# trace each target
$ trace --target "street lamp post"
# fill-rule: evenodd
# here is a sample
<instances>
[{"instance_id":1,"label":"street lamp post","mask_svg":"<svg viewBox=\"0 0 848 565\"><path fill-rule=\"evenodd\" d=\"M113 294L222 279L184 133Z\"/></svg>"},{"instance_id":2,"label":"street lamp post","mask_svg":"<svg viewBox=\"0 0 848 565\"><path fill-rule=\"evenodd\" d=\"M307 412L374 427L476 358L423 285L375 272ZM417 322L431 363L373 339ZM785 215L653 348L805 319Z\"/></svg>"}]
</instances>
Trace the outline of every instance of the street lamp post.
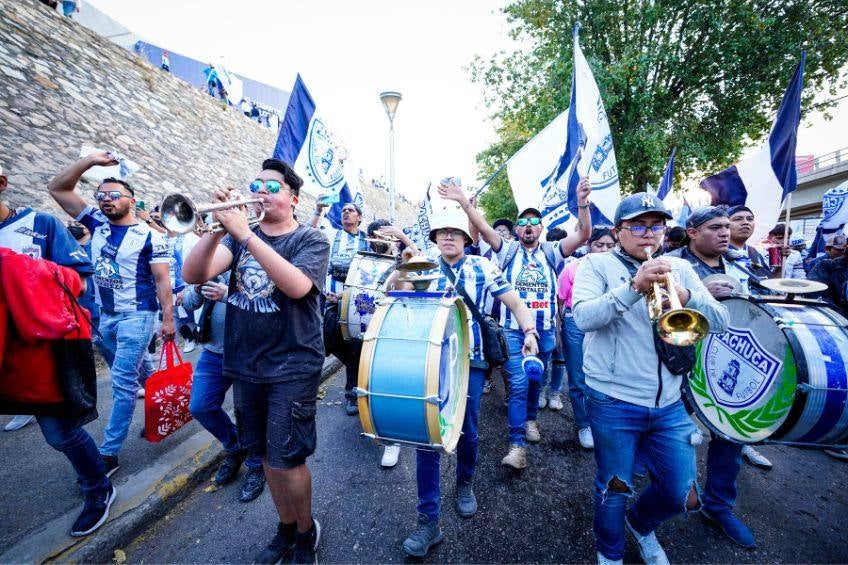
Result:
<instances>
[{"instance_id":1,"label":"street lamp post","mask_svg":"<svg viewBox=\"0 0 848 565\"><path fill-rule=\"evenodd\" d=\"M393 121L399 103L402 97L400 93L391 91L380 93L380 99L384 107L390 122L389 137L389 177L390 199L390 220L394 225L395 219L395 150Z\"/></svg>"}]
</instances>

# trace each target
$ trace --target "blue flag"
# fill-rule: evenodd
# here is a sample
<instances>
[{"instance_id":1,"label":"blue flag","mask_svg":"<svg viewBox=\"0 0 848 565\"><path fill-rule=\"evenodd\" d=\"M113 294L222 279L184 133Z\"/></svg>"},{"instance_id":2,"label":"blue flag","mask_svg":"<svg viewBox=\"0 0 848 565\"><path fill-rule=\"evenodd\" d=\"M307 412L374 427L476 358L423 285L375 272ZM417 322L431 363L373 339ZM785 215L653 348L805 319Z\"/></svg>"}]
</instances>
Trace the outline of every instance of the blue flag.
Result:
<instances>
[{"instance_id":1,"label":"blue flag","mask_svg":"<svg viewBox=\"0 0 848 565\"><path fill-rule=\"evenodd\" d=\"M290 164L298 175L305 181L301 190L315 197L325 196L330 201L334 202L327 212L326 218L334 229L342 229L341 220L341 211L344 205L351 202L362 208L364 204L364 199L355 182L348 182L345 172L345 166L347 162L347 150L336 138L316 112L316 104L298 73L292 90L284 118L280 128L273 156Z\"/></svg>"},{"instance_id":2,"label":"blue flag","mask_svg":"<svg viewBox=\"0 0 848 565\"><path fill-rule=\"evenodd\" d=\"M673 189L674 161L676 147L673 149L668 161L657 191L657 198L664 201L667 196Z\"/></svg>"},{"instance_id":3,"label":"blue flag","mask_svg":"<svg viewBox=\"0 0 848 565\"><path fill-rule=\"evenodd\" d=\"M756 219L757 228L752 236L752 241L759 241L777 222L785 197L796 189L797 183L795 159L805 59L806 53L802 52L800 61L784 95L767 141L755 155L721 172L703 180L699 186L711 194L713 205L723 204L732 205L744 204L751 209Z\"/></svg>"}]
</instances>

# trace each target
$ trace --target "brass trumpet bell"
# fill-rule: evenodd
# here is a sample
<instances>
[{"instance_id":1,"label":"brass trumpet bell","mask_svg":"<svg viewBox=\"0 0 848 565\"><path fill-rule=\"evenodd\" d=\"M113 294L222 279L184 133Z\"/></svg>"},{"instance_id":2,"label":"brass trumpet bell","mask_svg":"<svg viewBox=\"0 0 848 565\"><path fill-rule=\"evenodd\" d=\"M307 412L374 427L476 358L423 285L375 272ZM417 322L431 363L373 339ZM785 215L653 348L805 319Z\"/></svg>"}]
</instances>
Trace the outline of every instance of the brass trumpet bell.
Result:
<instances>
[{"instance_id":1,"label":"brass trumpet bell","mask_svg":"<svg viewBox=\"0 0 848 565\"><path fill-rule=\"evenodd\" d=\"M160 211L163 225L169 230L181 234L192 232L199 234L208 233L216 233L226 231L219 222L207 224L203 221L203 215L220 210L255 204L260 204L260 213L253 218L248 212L248 222L251 227L257 226L264 216L264 207L260 198L248 199L242 198L236 194L236 198L228 202L222 202L207 204L196 204L190 196L177 192L172 192L165 196L160 206Z\"/></svg>"}]
</instances>

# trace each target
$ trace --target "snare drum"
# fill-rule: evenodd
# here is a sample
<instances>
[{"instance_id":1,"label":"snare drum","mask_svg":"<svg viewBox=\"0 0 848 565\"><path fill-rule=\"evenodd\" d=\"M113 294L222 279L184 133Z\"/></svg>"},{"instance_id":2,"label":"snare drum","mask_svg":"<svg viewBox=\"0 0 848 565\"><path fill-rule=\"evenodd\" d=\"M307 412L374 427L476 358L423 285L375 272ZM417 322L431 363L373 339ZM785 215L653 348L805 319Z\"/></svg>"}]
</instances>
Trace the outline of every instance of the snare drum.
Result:
<instances>
[{"instance_id":1,"label":"snare drum","mask_svg":"<svg viewBox=\"0 0 848 565\"><path fill-rule=\"evenodd\" d=\"M466 310L460 298L446 298L444 294L423 292L390 292L378 307L363 341L357 389L359 415L365 436L383 443L394 443L452 453L459 439L464 419L469 375L469 340Z\"/></svg>"},{"instance_id":2,"label":"snare drum","mask_svg":"<svg viewBox=\"0 0 848 565\"><path fill-rule=\"evenodd\" d=\"M395 265L394 257L368 252L358 252L351 262L346 279L339 312L339 321L342 335L345 340L360 339L365 332L377 306L378 301L385 296L383 289L388 276Z\"/></svg>"},{"instance_id":3,"label":"snare drum","mask_svg":"<svg viewBox=\"0 0 848 565\"><path fill-rule=\"evenodd\" d=\"M686 393L699 418L715 433L741 443L770 442L823 447L845 442L848 438L848 384L845 377L848 357L848 321L832 309L822 303L807 300L789 301L774 297L750 297L722 300L730 315L730 323L725 334L711 334L699 344L696 365L686 388Z\"/></svg>"}]
</instances>

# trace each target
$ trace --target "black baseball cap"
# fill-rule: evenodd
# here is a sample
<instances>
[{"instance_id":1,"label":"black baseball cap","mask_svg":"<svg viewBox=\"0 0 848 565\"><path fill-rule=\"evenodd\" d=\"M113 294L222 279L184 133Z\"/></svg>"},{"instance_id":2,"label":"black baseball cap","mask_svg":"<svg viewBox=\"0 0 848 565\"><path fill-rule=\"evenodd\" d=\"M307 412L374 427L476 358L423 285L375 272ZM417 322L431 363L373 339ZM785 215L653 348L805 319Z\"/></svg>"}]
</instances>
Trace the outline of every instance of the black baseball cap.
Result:
<instances>
[{"instance_id":1,"label":"black baseball cap","mask_svg":"<svg viewBox=\"0 0 848 565\"><path fill-rule=\"evenodd\" d=\"M541 212L536 208L532 207L528 207L522 211L518 214L517 218L521 218L524 214L531 213L535 215L540 218L544 217L543 216Z\"/></svg>"},{"instance_id":2,"label":"black baseball cap","mask_svg":"<svg viewBox=\"0 0 848 565\"><path fill-rule=\"evenodd\" d=\"M505 226L511 233L514 228L514 223L510 220L506 218L498 218L493 224L493 229L497 229L500 226Z\"/></svg>"},{"instance_id":3,"label":"black baseball cap","mask_svg":"<svg viewBox=\"0 0 848 565\"><path fill-rule=\"evenodd\" d=\"M622 221L632 219L644 214L651 213L659 213L669 220L673 219L673 215L666 208L662 200L653 195L646 192L641 192L629 196L625 198L619 203L614 216L614 223L617 227Z\"/></svg>"}]
</instances>

